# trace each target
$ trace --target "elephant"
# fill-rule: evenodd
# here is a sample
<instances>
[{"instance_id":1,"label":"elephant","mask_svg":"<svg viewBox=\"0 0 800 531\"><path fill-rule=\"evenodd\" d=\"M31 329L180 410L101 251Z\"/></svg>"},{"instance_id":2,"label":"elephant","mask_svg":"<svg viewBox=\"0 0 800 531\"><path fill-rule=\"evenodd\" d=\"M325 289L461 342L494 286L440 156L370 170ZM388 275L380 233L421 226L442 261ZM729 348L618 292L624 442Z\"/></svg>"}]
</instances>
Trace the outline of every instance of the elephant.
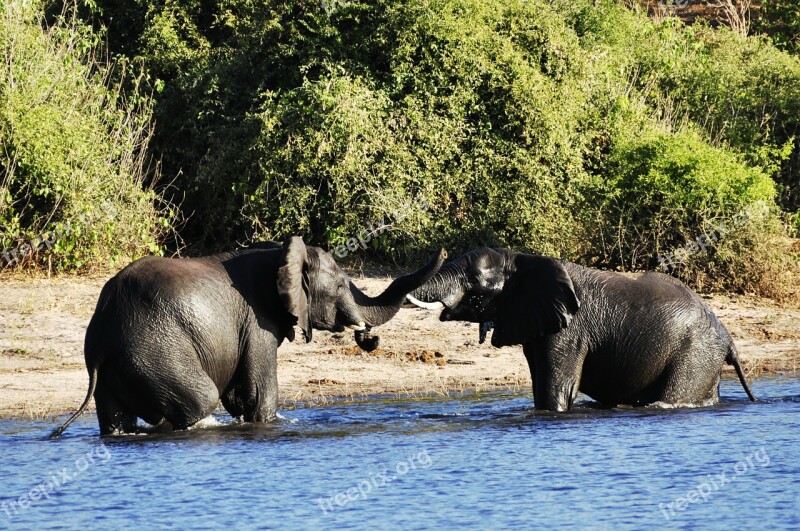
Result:
<instances>
[{"instance_id":1,"label":"elephant","mask_svg":"<svg viewBox=\"0 0 800 531\"><path fill-rule=\"evenodd\" d=\"M407 303L430 309L441 308L440 321L458 320L481 323L481 336L486 335L489 322L494 326L491 342L494 347L521 345L531 373L535 408L540 410L565 411L570 409L579 391L603 405L698 405L715 403L719 398L719 385L723 361L733 366L748 397L755 400L743 373L734 344L727 330L699 296L677 280L665 274L649 272L629 275L595 269L549 257L515 252L507 249L478 248L447 263L427 282L409 294Z\"/></svg>"},{"instance_id":2,"label":"elephant","mask_svg":"<svg viewBox=\"0 0 800 531\"><path fill-rule=\"evenodd\" d=\"M94 398L101 435L138 432L137 417L154 426L166 421L174 429L185 429L212 414L220 401L230 415L248 422L266 422L275 418L277 407L277 349L284 339L295 340L295 324L309 343L314 329L338 332L354 329L357 343L367 351L378 347L378 338L370 334L371 328L385 323L395 315L405 300L405 295L435 274L447 256L443 248L418 271L397 278L379 295L371 297L359 290L325 250L308 246L296 235L281 245L267 243L218 255L195 258L144 257L129 264L105 284L86 332L84 354L90 380L87 396L77 412L50 435L57 438Z\"/></svg>"}]
</instances>

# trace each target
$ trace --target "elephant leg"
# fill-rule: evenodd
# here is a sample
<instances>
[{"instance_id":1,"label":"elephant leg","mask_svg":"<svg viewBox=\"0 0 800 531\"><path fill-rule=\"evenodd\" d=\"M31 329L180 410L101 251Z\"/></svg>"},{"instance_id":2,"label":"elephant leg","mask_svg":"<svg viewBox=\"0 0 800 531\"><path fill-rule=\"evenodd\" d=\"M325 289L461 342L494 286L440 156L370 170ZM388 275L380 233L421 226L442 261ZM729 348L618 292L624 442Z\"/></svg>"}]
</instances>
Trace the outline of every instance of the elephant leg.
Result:
<instances>
[{"instance_id":1,"label":"elephant leg","mask_svg":"<svg viewBox=\"0 0 800 531\"><path fill-rule=\"evenodd\" d=\"M113 393L109 388L109 385L103 380L101 372L94 395L97 416L101 435L109 435L121 433L135 433L138 431L137 420L137 416L127 409L123 404Z\"/></svg>"},{"instance_id":2,"label":"elephant leg","mask_svg":"<svg viewBox=\"0 0 800 531\"><path fill-rule=\"evenodd\" d=\"M188 428L212 414L219 403L219 393L212 379L204 373L196 378L191 379L192 383L183 381L172 387L170 395L166 402L164 417L175 429L179 430Z\"/></svg>"},{"instance_id":3,"label":"elephant leg","mask_svg":"<svg viewBox=\"0 0 800 531\"><path fill-rule=\"evenodd\" d=\"M275 338L270 337L259 341L252 341L246 347L232 385L223 395L222 400L223 405L230 414L247 422L267 422L275 419L277 408L277 342Z\"/></svg>"},{"instance_id":4,"label":"elephant leg","mask_svg":"<svg viewBox=\"0 0 800 531\"><path fill-rule=\"evenodd\" d=\"M557 411L561 412L569 410L578 394L579 388L579 378L560 377L560 376L542 371L534 383L534 405L537 410Z\"/></svg>"},{"instance_id":5,"label":"elephant leg","mask_svg":"<svg viewBox=\"0 0 800 531\"><path fill-rule=\"evenodd\" d=\"M671 361L666 368L662 379L664 387L655 395L654 400L670 404L689 404L696 405L717 403L719 396L719 386L722 366L727 352L727 344L720 343L716 336L701 331L685 338L670 357Z\"/></svg>"},{"instance_id":6,"label":"elephant leg","mask_svg":"<svg viewBox=\"0 0 800 531\"><path fill-rule=\"evenodd\" d=\"M560 356L558 350L553 350L553 343L546 338L542 338L525 344L524 351L531 372L533 387L535 409L553 411L568 411L579 392L581 374L582 356L580 361L574 356Z\"/></svg>"},{"instance_id":7,"label":"elephant leg","mask_svg":"<svg viewBox=\"0 0 800 531\"><path fill-rule=\"evenodd\" d=\"M245 403L239 398L242 394L239 388L239 386L234 384L221 396L221 401L224 408L231 416L237 419L244 419Z\"/></svg>"},{"instance_id":8,"label":"elephant leg","mask_svg":"<svg viewBox=\"0 0 800 531\"><path fill-rule=\"evenodd\" d=\"M717 402L719 398L720 373L718 372L711 377L702 376L708 369L693 368L694 363L687 363L679 361L669 367L665 375L663 389L655 396L653 401L669 404L698 405L709 405Z\"/></svg>"},{"instance_id":9,"label":"elephant leg","mask_svg":"<svg viewBox=\"0 0 800 531\"><path fill-rule=\"evenodd\" d=\"M157 425L164 419L176 430L186 429L213 413L219 402L219 391L215 383L205 371L198 360L198 353L188 344L172 344L170 349L164 349L157 355L141 356L149 361L148 365L128 363L124 372L127 376L125 381L126 395L122 397L148 424Z\"/></svg>"}]
</instances>

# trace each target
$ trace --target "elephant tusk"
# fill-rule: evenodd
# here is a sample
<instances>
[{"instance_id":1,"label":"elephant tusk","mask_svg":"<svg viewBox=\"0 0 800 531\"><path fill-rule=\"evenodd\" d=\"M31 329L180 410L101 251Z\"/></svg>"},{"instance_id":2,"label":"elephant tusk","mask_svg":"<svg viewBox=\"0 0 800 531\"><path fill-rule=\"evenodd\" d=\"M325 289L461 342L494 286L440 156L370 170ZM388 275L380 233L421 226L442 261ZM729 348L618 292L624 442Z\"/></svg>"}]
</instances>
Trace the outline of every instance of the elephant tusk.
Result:
<instances>
[{"instance_id":1,"label":"elephant tusk","mask_svg":"<svg viewBox=\"0 0 800 531\"><path fill-rule=\"evenodd\" d=\"M363 322L356 325L346 325L345 327L350 330L357 331L364 331L366 328L365 322L364 324Z\"/></svg>"},{"instance_id":2,"label":"elephant tusk","mask_svg":"<svg viewBox=\"0 0 800 531\"><path fill-rule=\"evenodd\" d=\"M430 310L440 309L444 308L444 304L438 301L431 303L423 302L410 295L406 295L409 302L418 307Z\"/></svg>"}]
</instances>

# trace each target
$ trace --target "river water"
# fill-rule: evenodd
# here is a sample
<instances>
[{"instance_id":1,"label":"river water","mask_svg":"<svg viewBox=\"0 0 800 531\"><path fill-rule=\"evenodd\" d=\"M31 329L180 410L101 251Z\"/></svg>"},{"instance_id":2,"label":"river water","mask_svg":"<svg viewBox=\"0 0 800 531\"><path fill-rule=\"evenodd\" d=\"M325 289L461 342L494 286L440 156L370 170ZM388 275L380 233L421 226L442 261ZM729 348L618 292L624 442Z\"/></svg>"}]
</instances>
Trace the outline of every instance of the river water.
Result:
<instances>
[{"instance_id":1,"label":"river water","mask_svg":"<svg viewBox=\"0 0 800 531\"><path fill-rule=\"evenodd\" d=\"M57 442L45 439L55 422L0 420L0 528L34 529L53 527L76 528L348 528L371 529L548 527L630 529L656 526L743 529L800 528L800 379L776 377L754 380L751 386L761 402L749 403L736 380L723 380L720 405L693 409L599 409L586 399L566 415L533 412L530 393L496 393L423 400L375 399L355 404L283 410L281 422L265 426L237 425L221 414L218 425L170 434L100 438L93 414L82 417Z\"/></svg>"}]
</instances>

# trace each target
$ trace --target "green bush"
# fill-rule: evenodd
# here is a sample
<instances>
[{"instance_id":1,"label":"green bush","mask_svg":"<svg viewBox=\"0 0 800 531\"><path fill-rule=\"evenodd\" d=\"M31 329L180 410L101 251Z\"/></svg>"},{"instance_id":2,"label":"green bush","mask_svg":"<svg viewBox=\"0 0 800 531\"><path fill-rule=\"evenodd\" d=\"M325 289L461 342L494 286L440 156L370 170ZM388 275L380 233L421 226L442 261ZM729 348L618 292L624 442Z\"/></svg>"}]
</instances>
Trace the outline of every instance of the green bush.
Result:
<instances>
[{"instance_id":1,"label":"green bush","mask_svg":"<svg viewBox=\"0 0 800 531\"><path fill-rule=\"evenodd\" d=\"M795 57L778 50L759 37L746 39L726 30L711 31L704 30L697 33L694 50L685 61L680 70L673 73L670 80L661 85L660 99L668 97L678 102L678 111L685 110L694 122L701 125L709 138L724 142L727 146L741 153L750 164L765 168L779 185L779 202L785 208L795 212L800 206L800 142L800 61Z\"/></svg>"},{"instance_id":2,"label":"green bush","mask_svg":"<svg viewBox=\"0 0 800 531\"><path fill-rule=\"evenodd\" d=\"M422 2L387 8L381 34L364 35L365 43L392 42L384 67L353 76L355 69L324 61L315 80L305 78L300 87L272 92L258 113L261 135L253 147L259 161L260 184L243 209L255 221L260 237L278 237L297 230L325 246L339 245L367 222L389 215L420 194L434 209L429 213L420 212L404 220L403 230L389 233L371 248L387 254L417 254L416 249L444 241L452 248L467 248L477 244L512 245L563 255L574 252L576 225L567 206L570 196L568 168L581 169L580 121L586 96L575 86L567 51L554 52L563 48L576 56L577 42L553 11L512 3L504 11L483 3L438 3L436 17L431 17L432 5ZM552 54L545 73L531 51L538 48L542 55ZM518 33L489 31L492 26L514 23Z\"/></svg>"},{"instance_id":3,"label":"green bush","mask_svg":"<svg viewBox=\"0 0 800 531\"><path fill-rule=\"evenodd\" d=\"M86 14L104 34L114 55L145 66L155 94L153 152L169 175L177 175L172 189L159 189L168 199L181 202L187 222L181 233L191 253L209 253L255 238L281 239L299 232L310 242L334 250L382 220L393 224L356 257L414 261L430 247L444 245L453 253L480 245L508 246L618 269L653 268L671 248L684 246L711 224L762 202L772 206L762 218L752 218L707 252L690 257L672 272L697 284L755 290L782 259L764 252L745 257L741 250L787 234L774 198L790 212L796 211L798 150L796 137L800 61L761 38L741 38L724 29L685 26L673 19L654 21L615 2L582 0L387 0L340 2L327 11L320 3L277 0L268 2L175 0L100 2Z\"/></svg>"},{"instance_id":4,"label":"green bush","mask_svg":"<svg viewBox=\"0 0 800 531\"><path fill-rule=\"evenodd\" d=\"M144 254L161 252L159 237L169 226L169 218L157 209L158 197L152 188L142 188L151 176L146 151L150 133L151 102L137 90L141 79L132 77L122 64L117 64L117 77L130 79L134 89L123 95L120 85L108 81L112 67L97 62L98 38L92 31L66 16L54 24L45 26L41 5L34 2L9 2L0 7L0 42L4 59L0 72L0 245L3 253L0 267L41 264L47 259L54 270L73 270L112 265Z\"/></svg>"},{"instance_id":5,"label":"green bush","mask_svg":"<svg viewBox=\"0 0 800 531\"><path fill-rule=\"evenodd\" d=\"M793 53L800 51L800 6L795 0L763 0L754 25L756 30L763 32L770 36L773 41L777 46Z\"/></svg>"},{"instance_id":6,"label":"green bush","mask_svg":"<svg viewBox=\"0 0 800 531\"><path fill-rule=\"evenodd\" d=\"M680 255L680 250L704 235L713 234L722 225L756 205L774 205L775 188L772 180L761 170L747 166L736 156L724 150L708 146L696 132L686 130L671 135L661 131L639 130L628 138L620 136L610 150L602 177L589 181L585 187L587 212L592 212L597 230L590 234L593 250L601 253L594 258L601 264L613 264L632 270L664 268L664 256ZM678 258L669 264L679 274L692 268ZM712 242L705 238L703 252L714 252L718 238L714 237ZM737 229L752 225L754 221L748 217ZM723 236L730 238L736 236L728 229Z\"/></svg>"}]
</instances>

